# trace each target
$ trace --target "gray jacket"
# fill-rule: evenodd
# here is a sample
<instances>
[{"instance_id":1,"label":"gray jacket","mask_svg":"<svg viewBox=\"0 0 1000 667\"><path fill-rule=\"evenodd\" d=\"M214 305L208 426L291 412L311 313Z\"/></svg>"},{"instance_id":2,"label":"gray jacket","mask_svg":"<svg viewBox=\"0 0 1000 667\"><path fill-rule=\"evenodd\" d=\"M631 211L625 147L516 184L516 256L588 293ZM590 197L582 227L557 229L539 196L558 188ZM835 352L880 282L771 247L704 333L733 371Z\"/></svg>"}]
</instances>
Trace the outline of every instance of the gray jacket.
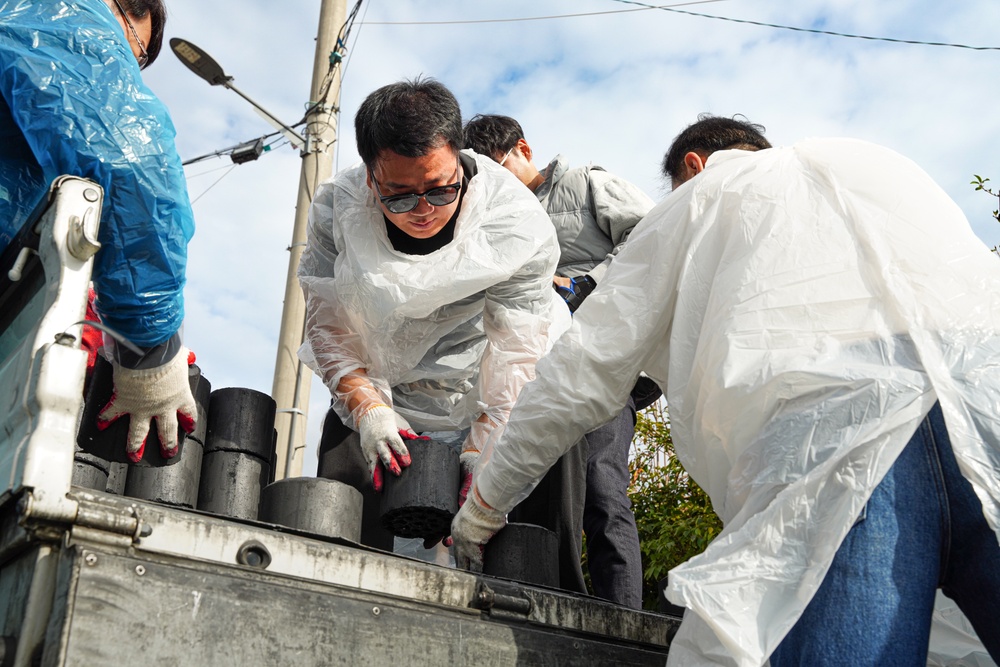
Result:
<instances>
[{"instance_id":1,"label":"gray jacket","mask_svg":"<svg viewBox=\"0 0 1000 667\"><path fill-rule=\"evenodd\" d=\"M571 169L563 156L559 155L543 170L544 181L534 192L548 214L556 230L561 254L556 275L567 277L577 277L588 274L598 283L602 280L609 264L636 225L655 204L639 187L606 172L603 168L593 165Z\"/></svg>"}]
</instances>

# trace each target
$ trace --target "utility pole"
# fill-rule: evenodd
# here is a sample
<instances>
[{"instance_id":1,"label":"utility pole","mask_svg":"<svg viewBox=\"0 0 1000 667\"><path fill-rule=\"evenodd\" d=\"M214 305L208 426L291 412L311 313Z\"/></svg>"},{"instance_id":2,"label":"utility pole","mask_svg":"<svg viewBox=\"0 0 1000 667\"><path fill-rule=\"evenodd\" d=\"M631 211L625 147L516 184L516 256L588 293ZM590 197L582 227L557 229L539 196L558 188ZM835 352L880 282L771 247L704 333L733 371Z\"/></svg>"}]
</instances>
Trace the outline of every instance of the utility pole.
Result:
<instances>
[{"instance_id":1,"label":"utility pole","mask_svg":"<svg viewBox=\"0 0 1000 667\"><path fill-rule=\"evenodd\" d=\"M277 406L275 425L277 431L275 479L300 476L302 471L312 371L298 360L297 351L303 340L305 313L304 300L297 277L297 271L306 240L308 212L316 187L330 176L332 171L332 149L336 136L336 122L339 106L342 67L334 69L327 100L309 113L304 134L307 141L302 153L302 164L292 239L289 248L289 261L272 393ZM346 18L346 0L321 0L321 4L310 99L310 106L319 100L324 88L324 81L330 70L331 54L338 48L337 39Z\"/></svg>"}]
</instances>

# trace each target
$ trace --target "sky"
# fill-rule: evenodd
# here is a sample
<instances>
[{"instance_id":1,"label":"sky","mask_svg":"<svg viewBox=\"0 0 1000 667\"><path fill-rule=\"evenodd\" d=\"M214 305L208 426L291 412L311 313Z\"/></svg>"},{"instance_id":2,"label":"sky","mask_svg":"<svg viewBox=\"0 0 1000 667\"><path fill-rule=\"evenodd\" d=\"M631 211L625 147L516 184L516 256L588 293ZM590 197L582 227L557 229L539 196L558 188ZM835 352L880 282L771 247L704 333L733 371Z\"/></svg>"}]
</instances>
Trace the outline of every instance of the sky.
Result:
<instances>
[{"instance_id":1,"label":"sky","mask_svg":"<svg viewBox=\"0 0 1000 667\"><path fill-rule=\"evenodd\" d=\"M334 151L334 171L357 163L352 119L364 96L382 85L419 75L436 77L454 92L467 119L478 113L501 113L519 119L540 168L560 152L574 165L594 163L638 185L657 202L669 193L658 167L673 137L704 112L727 116L738 114L763 125L773 145L788 145L806 137L840 136L864 139L890 147L916 161L960 205L978 236L991 248L1000 242L1000 226L991 215L998 203L969 184L976 173L1000 183L1000 91L994 82L1000 52L844 38L700 17L607 0L473 2L453 0L364 0L348 40L340 103L340 131ZM213 388L244 387L271 392L301 162L298 152L286 144L238 167L226 157L204 160L186 168L198 231L190 244L184 337ZM308 100L321 0L169 0L164 52L143 78L171 110L180 155L185 161L273 132L246 100L220 86L212 87L185 68L165 44L178 36L204 49L221 64L238 88L287 123L300 120ZM924 0L727 0L665 4L675 9L747 21L895 39L999 47L1000 3L990 0L947 3ZM316 379L312 380L303 475L315 475L321 421L329 404L328 390Z\"/></svg>"}]
</instances>

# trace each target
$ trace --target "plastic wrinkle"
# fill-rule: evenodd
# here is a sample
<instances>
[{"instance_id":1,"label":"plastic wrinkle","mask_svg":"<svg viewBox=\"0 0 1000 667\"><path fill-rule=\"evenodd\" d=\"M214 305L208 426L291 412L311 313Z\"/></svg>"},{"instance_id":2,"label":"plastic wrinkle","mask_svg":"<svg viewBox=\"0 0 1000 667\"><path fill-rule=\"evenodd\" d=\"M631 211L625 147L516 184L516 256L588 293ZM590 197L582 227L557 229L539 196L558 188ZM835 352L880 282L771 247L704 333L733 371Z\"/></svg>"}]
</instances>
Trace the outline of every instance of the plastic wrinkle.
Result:
<instances>
[{"instance_id":1,"label":"plastic wrinkle","mask_svg":"<svg viewBox=\"0 0 1000 667\"><path fill-rule=\"evenodd\" d=\"M484 413L495 424L504 423L522 386L534 376L534 365L569 323L569 314L550 286L559 253L554 231L537 199L492 161L476 155L478 170L464 196L452 243L427 256L409 255L395 251L387 239L384 219L367 184L363 165L349 169L319 187L310 212L309 239L298 274L305 296L307 317L306 340L298 355L321 376L335 398L334 408L346 424L357 424L359 416L373 404L388 404L417 431L485 430L475 422ZM343 382L363 376L367 379L360 385Z\"/></svg>"},{"instance_id":2,"label":"plastic wrinkle","mask_svg":"<svg viewBox=\"0 0 1000 667\"><path fill-rule=\"evenodd\" d=\"M501 436L490 438L477 468L475 486L487 503L505 512L526 495L552 463L581 437L622 409L641 370L665 390L676 453L690 475L708 493L726 528L707 550L671 571L667 597L690 611L672 644L668 665L762 665L813 596L837 550L870 495L936 400L941 404L958 464L982 501L986 520L1000 537L1000 304L1000 264L971 230L961 211L918 165L887 149L851 139L815 139L756 153L723 150L711 156L703 172L674 191L639 223L565 334L537 367L537 380L525 386Z\"/></svg>"},{"instance_id":3,"label":"plastic wrinkle","mask_svg":"<svg viewBox=\"0 0 1000 667\"><path fill-rule=\"evenodd\" d=\"M102 187L105 195L99 237L102 247L95 257L94 280L98 296L96 307L104 323L141 347L151 347L168 339L182 324L187 245L195 230L181 162L174 145L175 131L166 108L143 83L137 64L120 25L103 0L77 0L73 2L0 2L3 37L0 44L0 192L0 250L4 249L56 177L66 173L91 179Z\"/></svg>"}]
</instances>

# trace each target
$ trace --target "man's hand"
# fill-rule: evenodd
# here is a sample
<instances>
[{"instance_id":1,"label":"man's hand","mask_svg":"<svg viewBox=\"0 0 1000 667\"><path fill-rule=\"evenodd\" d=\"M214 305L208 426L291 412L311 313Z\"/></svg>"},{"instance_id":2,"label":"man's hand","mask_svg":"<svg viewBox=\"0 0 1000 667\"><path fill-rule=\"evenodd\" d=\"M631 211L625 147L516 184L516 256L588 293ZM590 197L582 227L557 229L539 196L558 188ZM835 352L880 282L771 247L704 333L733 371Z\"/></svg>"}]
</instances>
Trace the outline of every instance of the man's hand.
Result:
<instances>
[{"instance_id":1,"label":"man's hand","mask_svg":"<svg viewBox=\"0 0 1000 667\"><path fill-rule=\"evenodd\" d=\"M473 485L465 502L453 520L451 528L451 539L458 567L481 573L483 565L483 551L486 544L496 533L506 525L506 515L494 509L484 502L477 488Z\"/></svg>"},{"instance_id":2,"label":"man's hand","mask_svg":"<svg viewBox=\"0 0 1000 667\"><path fill-rule=\"evenodd\" d=\"M113 361L114 394L97 417L97 428L103 431L118 419L129 415L129 429L126 447L128 459L135 463L141 462L150 427L150 420L155 418L163 458L171 458L178 453L178 422L185 433L191 433L195 427L197 407L189 385L188 363L189 351L182 347L172 360L161 366L145 369L128 369Z\"/></svg>"},{"instance_id":3,"label":"man's hand","mask_svg":"<svg viewBox=\"0 0 1000 667\"><path fill-rule=\"evenodd\" d=\"M572 279L558 275L553 277L554 286L558 292L558 288L564 288L572 291Z\"/></svg>"},{"instance_id":4,"label":"man's hand","mask_svg":"<svg viewBox=\"0 0 1000 667\"><path fill-rule=\"evenodd\" d=\"M417 435L410 430L404 421L400 422L400 419L392 409L385 405L377 405L364 413L358 424L363 454L368 465L375 491L380 492L383 485L383 469L379 466L379 462L394 475L399 476L403 467L410 466L411 458L403 439L429 439Z\"/></svg>"},{"instance_id":5,"label":"man's hand","mask_svg":"<svg viewBox=\"0 0 1000 667\"><path fill-rule=\"evenodd\" d=\"M571 313L575 312L591 292L595 289L597 284L595 280L588 275L584 275L577 278L565 279L553 278L555 291L566 301Z\"/></svg>"}]
</instances>

